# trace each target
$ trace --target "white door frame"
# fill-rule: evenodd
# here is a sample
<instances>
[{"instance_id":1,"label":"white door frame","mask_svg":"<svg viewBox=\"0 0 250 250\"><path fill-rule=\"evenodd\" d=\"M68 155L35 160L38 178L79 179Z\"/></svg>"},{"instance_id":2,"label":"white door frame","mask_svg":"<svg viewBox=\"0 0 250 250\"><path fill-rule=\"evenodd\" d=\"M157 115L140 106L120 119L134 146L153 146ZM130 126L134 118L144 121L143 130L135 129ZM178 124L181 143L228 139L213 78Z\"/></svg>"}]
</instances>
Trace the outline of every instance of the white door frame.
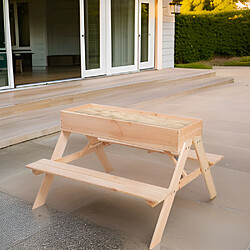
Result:
<instances>
[{"instance_id":1,"label":"white door frame","mask_svg":"<svg viewBox=\"0 0 250 250\"><path fill-rule=\"evenodd\" d=\"M155 43L155 68L159 70L160 69L162 69L162 39L163 31L162 33L163 25L163 0L155 0L156 12L155 11L156 16L156 20Z\"/></svg>"},{"instance_id":2,"label":"white door frame","mask_svg":"<svg viewBox=\"0 0 250 250\"><path fill-rule=\"evenodd\" d=\"M153 0L139 0L139 45L139 51L138 56L139 54L139 69L141 69L154 68L155 56L155 1ZM142 3L148 3L149 5L149 27L148 34L149 32L148 39L148 61L144 62L140 62L141 58L141 7Z\"/></svg>"},{"instance_id":3,"label":"white door frame","mask_svg":"<svg viewBox=\"0 0 250 250\"><path fill-rule=\"evenodd\" d=\"M14 88L14 79L13 68L12 57L11 38L10 31L9 12L9 7L8 0L3 0L3 10L4 26L5 44L6 53L7 59L7 70L8 80L8 84L9 85L0 87L0 89L13 88Z\"/></svg>"},{"instance_id":4,"label":"white door frame","mask_svg":"<svg viewBox=\"0 0 250 250\"><path fill-rule=\"evenodd\" d=\"M80 9L80 32L81 62L81 77L83 78L92 76L105 75L106 73L105 61L106 55L106 38L105 31L106 27L105 23L106 9L105 0L99 0L100 6L99 4L100 11L99 9L100 17L100 68L96 69L94 69L86 70L85 48L85 37L84 16L84 0L80 0L80 5L79 3Z\"/></svg>"}]
</instances>

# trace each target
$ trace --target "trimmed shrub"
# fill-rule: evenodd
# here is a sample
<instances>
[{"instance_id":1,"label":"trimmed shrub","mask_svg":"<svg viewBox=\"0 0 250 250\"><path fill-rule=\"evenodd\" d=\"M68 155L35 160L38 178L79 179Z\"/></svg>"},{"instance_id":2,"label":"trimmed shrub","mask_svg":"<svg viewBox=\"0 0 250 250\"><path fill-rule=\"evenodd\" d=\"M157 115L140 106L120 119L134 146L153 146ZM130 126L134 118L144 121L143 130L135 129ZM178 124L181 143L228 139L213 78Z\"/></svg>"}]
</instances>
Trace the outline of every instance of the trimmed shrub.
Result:
<instances>
[{"instance_id":1,"label":"trimmed shrub","mask_svg":"<svg viewBox=\"0 0 250 250\"><path fill-rule=\"evenodd\" d=\"M175 29L175 63L186 63L212 59L213 56L223 56L227 57L236 56L248 56L250 49L250 10L246 10L242 11L239 11L208 14L181 14L176 16Z\"/></svg>"}]
</instances>

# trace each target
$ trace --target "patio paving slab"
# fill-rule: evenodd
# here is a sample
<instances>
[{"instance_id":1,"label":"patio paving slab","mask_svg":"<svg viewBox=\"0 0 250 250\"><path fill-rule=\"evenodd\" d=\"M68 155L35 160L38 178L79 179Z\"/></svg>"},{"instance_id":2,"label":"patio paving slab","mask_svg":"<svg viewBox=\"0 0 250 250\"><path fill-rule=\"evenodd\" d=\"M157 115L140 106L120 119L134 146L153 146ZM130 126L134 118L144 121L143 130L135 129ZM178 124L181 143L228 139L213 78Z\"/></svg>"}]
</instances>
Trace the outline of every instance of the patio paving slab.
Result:
<instances>
[{"instance_id":1,"label":"patio paving slab","mask_svg":"<svg viewBox=\"0 0 250 250\"><path fill-rule=\"evenodd\" d=\"M15 250L22 249L62 249L97 250L95 249L111 250L115 249L118 250L124 250L137 249L146 250L147 246L132 237L127 237L123 234L119 233L119 231L98 225L88 221L78 216L67 215L60 220L56 223L52 224L31 237L16 245L11 249Z\"/></svg>"},{"instance_id":2,"label":"patio paving slab","mask_svg":"<svg viewBox=\"0 0 250 250\"><path fill-rule=\"evenodd\" d=\"M116 230L98 225L84 218L74 215L63 213L53 209L44 206L35 210L31 210L31 204L25 202L6 194L0 192L0 250L11 249L93 249L118 249L122 250L135 249L135 246L141 249L147 249L146 245L140 242L136 239L132 237L129 237Z\"/></svg>"},{"instance_id":3,"label":"patio paving slab","mask_svg":"<svg viewBox=\"0 0 250 250\"><path fill-rule=\"evenodd\" d=\"M9 147L4 150L0 150L0 157L1 161L0 166L0 180L10 176L17 173L18 172L22 172L27 170L23 167L23 166L34 161L38 158L42 157L46 158L50 158L51 157L52 149L45 145L41 145L35 144L29 141L24 144L20 145L16 145L12 147ZM29 155L29 157L26 156Z\"/></svg>"},{"instance_id":4,"label":"patio paving slab","mask_svg":"<svg viewBox=\"0 0 250 250\"><path fill-rule=\"evenodd\" d=\"M52 223L60 219L64 214L53 209L46 207L42 207L37 210L33 211L30 204L21 200L0 192L0 249L7 249L11 247L36 233L45 228Z\"/></svg>"},{"instance_id":5,"label":"patio paving slab","mask_svg":"<svg viewBox=\"0 0 250 250\"><path fill-rule=\"evenodd\" d=\"M240 212L236 212L229 209L220 208L197 202L181 198L178 197L175 201L173 208L172 208L168 223L162 239L161 246L161 250L172 249L192 249L209 250L213 249L228 250L245 250L249 246L250 240L250 232L249 228L250 222L250 216Z\"/></svg>"},{"instance_id":6,"label":"patio paving slab","mask_svg":"<svg viewBox=\"0 0 250 250\"><path fill-rule=\"evenodd\" d=\"M245 250L250 248L250 181L249 157L250 153L248 145L249 138L250 110L250 86L246 81L236 80L236 84L225 85L212 89L207 89L180 98L176 98L152 103L145 103L141 94L137 102L129 102L129 95L122 97L125 92L121 93L117 96L108 95L99 102L109 104L134 107L163 113L195 117L204 119L204 142L206 151L211 153L224 154L225 158L211 170L213 175L218 194L214 200L210 202L205 184L201 176L178 192L161 243L158 247L159 250L174 249L200 249ZM27 233L18 238L15 244L16 249L82 249L114 249L113 246L119 249L146 249L149 243L161 207L161 203L153 209L137 198L124 195L58 177L53 183L46 206L42 207L45 211L53 209L60 210L58 218L55 216L51 224L44 223L42 228L31 235ZM42 158L35 158L40 150L46 158L50 158L58 137L58 133L0 150L2 162L9 161L0 174L0 190L25 200L30 214L39 210L31 211L31 206L42 180L42 176L33 176L29 170L24 168L25 163ZM164 155L118 146L112 146L105 149L115 169L113 174L167 186L173 169L167 167L170 163ZM73 163L102 171L100 164L94 155L90 155ZM72 136L71 146L66 149L68 153L81 148L87 140L81 136ZM191 169L196 166L193 161L189 161L187 168ZM21 228L16 228L15 233L20 235ZM22 213L15 213L17 217L22 217ZM81 235L85 233L88 239ZM15 158L12 153L17 153ZM13 206L8 206L10 211ZM17 222L22 219L16 218ZM0 215L0 225L2 224ZM0 229L0 238L2 233Z\"/></svg>"}]
</instances>

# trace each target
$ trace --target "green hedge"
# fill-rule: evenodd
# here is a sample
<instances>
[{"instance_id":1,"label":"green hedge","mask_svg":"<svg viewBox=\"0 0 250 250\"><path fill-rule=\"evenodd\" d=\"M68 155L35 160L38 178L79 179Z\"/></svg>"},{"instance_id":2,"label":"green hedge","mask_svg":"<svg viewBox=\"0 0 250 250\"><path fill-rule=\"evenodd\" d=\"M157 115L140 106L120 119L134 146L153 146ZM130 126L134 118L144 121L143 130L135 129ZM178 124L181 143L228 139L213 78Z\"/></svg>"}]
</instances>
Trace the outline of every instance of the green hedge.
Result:
<instances>
[{"instance_id":1,"label":"green hedge","mask_svg":"<svg viewBox=\"0 0 250 250\"><path fill-rule=\"evenodd\" d=\"M183 63L194 62L211 59L214 56L245 56L249 55L250 47L250 10L241 11L227 12L213 14L185 14L176 15L175 32L175 63Z\"/></svg>"}]
</instances>

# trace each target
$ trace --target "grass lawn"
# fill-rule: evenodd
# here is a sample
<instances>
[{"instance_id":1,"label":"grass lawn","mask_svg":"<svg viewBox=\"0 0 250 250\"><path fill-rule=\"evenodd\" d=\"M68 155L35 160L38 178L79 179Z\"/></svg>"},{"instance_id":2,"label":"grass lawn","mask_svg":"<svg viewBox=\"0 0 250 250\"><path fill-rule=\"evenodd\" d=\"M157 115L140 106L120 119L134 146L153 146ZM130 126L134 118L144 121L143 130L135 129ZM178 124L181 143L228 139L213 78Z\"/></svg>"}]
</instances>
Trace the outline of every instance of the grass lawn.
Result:
<instances>
[{"instance_id":1,"label":"grass lawn","mask_svg":"<svg viewBox=\"0 0 250 250\"><path fill-rule=\"evenodd\" d=\"M220 57L216 57L208 61L204 61L191 63L183 64L175 64L175 67L178 68L187 68L206 69L212 69L213 66L250 66L250 56L247 56L243 57L238 57L228 58Z\"/></svg>"},{"instance_id":2,"label":"grass lawn","mask_svg":"<svg viewBox=\"0 0 250 250\"><path fill-rule=\"evenodd\" d=\"M196 63L179 64L175 64L175 67L178 68L188 68L203 69L212 69L212 66L208 65L204 64L206 63L198 62L194 62Z\"/></svg>"}]
</instances>

